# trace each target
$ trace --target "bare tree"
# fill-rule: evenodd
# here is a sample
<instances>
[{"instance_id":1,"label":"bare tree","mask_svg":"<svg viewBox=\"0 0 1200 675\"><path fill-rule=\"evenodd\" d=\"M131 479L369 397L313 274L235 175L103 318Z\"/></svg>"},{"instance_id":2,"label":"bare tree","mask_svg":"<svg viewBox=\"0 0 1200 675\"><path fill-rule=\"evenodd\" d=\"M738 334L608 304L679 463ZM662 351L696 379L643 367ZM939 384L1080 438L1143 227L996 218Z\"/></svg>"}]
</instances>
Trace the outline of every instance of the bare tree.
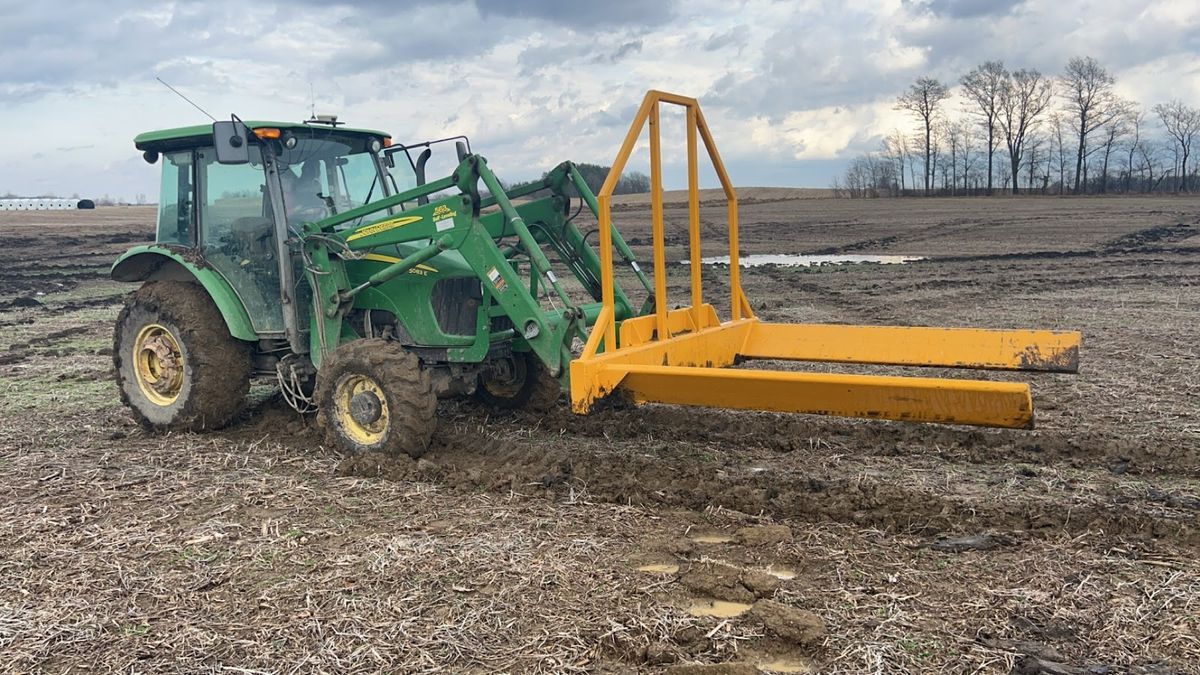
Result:
<instances>
[{"instance_id":1,"label":"bare tree","mask_svg":"<svg viewBox=\"0 0 1200 675\"><path fill-rule=\"evenodd\" d=\"M1141 128L1145 118L1145 112L1139 109L1135 109L1128 119L1129 133L1130 138L1125 145L1127 151L1126 174L1124 184L1124 192L1128 193L1132 191L1132 183L1134 168L1134 159L1138 145L1142 142L1141 135Z\"/></svg>"},{"instance_id":2,"label":"bare tree","mask_svg":"<svg viewBox=\"0 0 1200 675\"><path fill-rule=\"evenodd\" d=\"M1025 143L1027 160L1027 190L1031 193L1033 192L1037 175L1038 159L1038 152L1042 144L1042 138L1039 134L1030 133L1027 138Z\"/></svg>"},{"instance_id":3,"label":"bare tree","mask_svg":"<svg viewBox=\"0 0 1200 675\"><path fill-rule=\"evenodd\" d=\"M1052 174L1054 158L1055 158L1055 129L1051 128L1046 135L1047 150L1044 154L1045 159L1042 177L1042 184L1041 191L1044 195L1048 189Z\"/></svg>"},{"instance_id":4,"label":"bare tree","mask_svg":"<svg viewBox=\"0 0 1200 675\"><path fill-rule=\"evenodd\" d=\"M1158 145L1148 140L1145 140L1138 144L1138 151L1142 162L1140 170L1148 173L1146 180L1146 191L1151 192L1156 191L1158 185L1154 179L1154 173L1155 167L1158 162ZM1159 180L1160 183L1166 175L1162 175Z\"/></svg>"},{"instance_id":5,"label":"bare tree","mask_svg":"<svg viewBox=\"0 0 1200 675\"><path fill-rule=\"evenodd\" d=\"M1084 160L1089 154L1087 140L1097 129L1106 125L1114 115L1119 114L1119 109L1113 106L1115 78L1093 57L1075 57L1069 60L1061 79L1068 110L1077 139L1076 168L1073 191L1078 194L1081 186L1081 179L1085 174Z\"/></svg>"},{"instance_id":6,"label":"bare tree","mask_svg":"<svg viewBox=\"0 0 1200 675\"><path fill-rule=\"evenodd\" d=\"M1176 146L1176 150L1181 158L1178 187L1178 191L1188 191L1187 174L1187 162L1193 140L1200 131L1200 110L1186 105L1177 98L1167 103L1155 105L1153 110L1157 114Z\"/></svg>"},{"instance_id":7,"label":"bare tree","mask_svg":"<svg viewBox=\"0 0 1200 675\"><path fill-rule=\"evenodd\" d=\"M970 127L961 121L955 121L948 124L945 129L946 141L950 154L950 187L952 196L957 194L959 173L958 168L960 161L965 162L965 146L967 142L967 138L971 133ZM965 175L962 187L966 188Z\"/></svg>"},{"instance_id":8,"label":"bare tree","mask_svg":"<svg viewBox=\"0 0 1200 675\"><path fill-rule=\"evenodd\" d=\"M1098 191L1103 194L1107 192L1109 162L1111 154L1117 141L1121 138L1130 133L1130 118L1137 113L1136 103L1115 97L1111 105L1117 108L1116 113L1103 128L1101 139L1103 151L1103 156L1101 174L1101 179Z\"/></svg>"},{"instance_id":9,"label":"bare tree","mask_svg":"<svg viewBox=\"0 0 1200 675\"><path fill-rule=\"evenodd\" d=\"M903 94L897 98L896 108L910 112L917 116L923 124L925 141L924 156L925 160L924 173L924 188L927 195L929 191L933 170L931 161L933 128L942 101L949 97L948 89L935 78L921 77Z\"/></svg>"},{"instance_id":10,"label":"bare tree","mask_svg":"<svg viewBox=\"0 0 1200 675\"><path fill-rule=\"evenodd\" d=\"M915 138L908 139L907 153L906 153L910 183L913 187L915 193L918 184L916 179L915 168L918 156L922 151L920 147L920 142Z\"/></svg>"},{"instance_id":11,"label":"bare tree","mask_svg":"<svg viewBox=\"0 0 1200 675\"><path fill-rule=\"evenodd\" d=\"M833 187L838 193L853 198L874 198L886 193L891 194L895 184L895 168L890 158L881 158L873 153L865 153L851 160L844 174L840 179L835 177Z\"/></svg>"},{"instance_id":12,"label":"bare tree","mask_svg":"<svg viewBox=\"0 0 1200 675\"><path fill-rule=\"evenodd\" d=\"M1054 113L1051 118L1053 129L1053 140L1056 147L1056 156L1059 175L1058 190L1058 194L1062 195L1065 191L1067 158L1066 152L1064 128L1065 124L1062 116L1058 113Z\"/></svg>"},{"instance_id":13,"label":"bare tree","mask_svg":"<svg viewBox=\"0 0 1200 675\"><path fill-rule=\"evenodd\" d=\"M992 192L993 158L996 141L995 134L1000 108L1001 95L1009 75L1002 62L996 61L989 61L979 65L960 80L966 96L974 105L971 112L980 118L980 124L986 136L988 163L987 189L989 196Z\"/></svg>"},{"instance_id":14,"label":"bare tree","mask_svg":"<svg viewBox=\"0 0 1200 675\"><path fill-rule=\"evenodd\" d=\"M929 188L937 189L936 180L937 172L942 159L942 153L944 137L944 129L945 125L943 121L939 120L935 122L931 137L928 142L927 151L928 151L927 168L929 183Z\"/></svg>"},{"instance_id":15,"label":"bare tree","mask_svg":"<svg viewBox=\"0 0 1200 675\"><path fill-rule=\"evenodd\" d=\"M1026 137L1039 121L1039 117L1048 109L1052 98L1053 89L1051 81L1036 70L1021 69L1012 73L1006 80L1001 92L1000 113L998 118L999 126L1003 133L1009 157L1013 195L1018 193L1020 163Z\"/></svg>"},{"instance_id":16,"label":"bare tree","mask_svg":"<svg viewBox=\"0 0 1200 675\"><path fill-rule=\"evenodd\" d=\"M909 150L908 141L904 134L898 129L883 140L884 152L890 159L896 162L896 171L899 181L899 185L900 195L903 195L905 190L905 165Z\"/></svg>"},{"instance_id":17,"label":"bare tree","mask_svg":"<svg viewBox=\"0 0 1200 675\"><path fill-rule=\"evenodd\" d=\"M970 190L969 183L969 177L973 169L977 158L972 154L975 148L975 143L976 137L971 127L964 125L960 128L962 129L961 142L962 183L965 194Z\"/></svg>"}]
</instances>

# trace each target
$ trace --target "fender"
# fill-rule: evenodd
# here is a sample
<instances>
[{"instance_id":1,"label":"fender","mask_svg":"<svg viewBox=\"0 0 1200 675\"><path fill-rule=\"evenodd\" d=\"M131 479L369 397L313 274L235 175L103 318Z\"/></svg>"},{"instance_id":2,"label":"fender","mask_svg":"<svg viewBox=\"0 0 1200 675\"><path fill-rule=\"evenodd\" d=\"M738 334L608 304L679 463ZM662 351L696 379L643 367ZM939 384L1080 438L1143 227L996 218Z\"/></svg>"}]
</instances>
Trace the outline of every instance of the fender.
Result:
<instances>
[{"instance_id":1,"label":"fender","mask_svg":"<svg viewBox=\"0 0 1200 675\"><path fill-rule=\"evenodd\" d=\"M206 290L223 317L231 335L241 340L258 341L258 335L254 329L243 303L228 282L215 270L205 264L195 264L184 257L190 253L190 249L172 248L159 245L143 245L133 247L118 258L111 268L110 275L113 280L127 282L154 280L180 280L198 283Z\"/></svg>"}]
</instances>

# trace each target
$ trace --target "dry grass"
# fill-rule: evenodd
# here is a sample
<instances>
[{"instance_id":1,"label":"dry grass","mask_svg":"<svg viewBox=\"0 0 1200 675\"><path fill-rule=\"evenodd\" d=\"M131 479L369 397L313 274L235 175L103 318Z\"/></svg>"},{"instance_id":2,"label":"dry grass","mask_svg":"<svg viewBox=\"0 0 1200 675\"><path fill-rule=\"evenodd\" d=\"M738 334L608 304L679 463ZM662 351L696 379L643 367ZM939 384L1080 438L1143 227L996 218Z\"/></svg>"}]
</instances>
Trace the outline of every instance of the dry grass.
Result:
<instances>
[{"instance_id":1,"label":"dry grass","mask_svg":"<svg viewBox=\"0 0 1200 675\"><path fill-rule=\"evenodd\" d=\"M108 382L106 342L122 287L101 280L105 260L146 232L146 210L98 211L96 223L0 220L1 302L45 288L44 307L0 309L0 670L15 672L662 672L669 662L757 662L776 655L808 660L830 673L1005 672L1036 657L1078 668L1106 665L1116 672L1200 672L1200 565L1195 554L1200 495L1200 430L1196 407L1195 253L1181 236L1153 250L1025 260L982 257L1007 251L1100 250L1158 224L1196 220L1196 200L939 200L860 204L840 200L776 202L763 198L743 211L743 245L751 251L805 252L827 248L959 255L960 262L842 271L761 270L747 277L748 291L770 319L1061 326L1085 330L1084 373L1036 381L1042 431L988 432L647 407L604 418L494 416L464 405L447 405L443 447L397 480L339 476L339 458L293 416L261 401L255 418L221 434L152 437L135 428ZM774 597L819 614L829 628L822 648L808 651L783 643L753 619L694 619L685 610L693 595L673 576L644 575L632 569L646 560L677 562L683 570L715 559L743 568L786 567L798 572ZM688 544L688 530L725 531L767 522L787 522L794 540L767 546ZM989 531L999 545L989 550L946 553L928 547L936 538ZM570 458L574 474L548 474ZM769 487L783 499L757 499ZM727 300L716 282L712 300Z\"/></svg>"},{"instance_id":2,"label":"dry grass","mask_svg":"<svg viewBox=\"0 0 1200 675\"><path fill-rule=\"evenodd\" d=\"M549 502L502 495L448 493L428 484L403 484L332 477L333 458L266 441L236 442L182 436L169 443L140 436L107 443L94 439L87 448L49 445L6 425L1 458L7 495L0 509L4 590L0 613L0 642L10 666L19 670L74 665L99 670L247 669L274 672L372 672L398 667L407 672L575 672L587 668L604 644L601 636L635 632L641 640L687 618L641 599L640 582L614 556L652 516L638 509Z\"/></svg>"}]
</instances>

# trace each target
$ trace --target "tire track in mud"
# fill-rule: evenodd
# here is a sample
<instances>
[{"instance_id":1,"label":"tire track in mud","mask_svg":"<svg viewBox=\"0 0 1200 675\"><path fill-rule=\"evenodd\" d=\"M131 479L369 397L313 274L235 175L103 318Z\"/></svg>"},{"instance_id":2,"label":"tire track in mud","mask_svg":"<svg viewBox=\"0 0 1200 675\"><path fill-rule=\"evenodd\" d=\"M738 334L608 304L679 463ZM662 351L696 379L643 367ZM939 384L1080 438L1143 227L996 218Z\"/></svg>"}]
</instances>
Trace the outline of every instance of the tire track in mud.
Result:
<instances>
[{"instance_id":1,"label":"tire track in mud","mask_svg":"<svg viewBox=\"0 0 1200 675\"><path fill-rule=\"evenodd\" d=\"M1138 230L1111 240L1104 244L1103 249L1107 252L1121 252L1142 250L1152 245L1170 244L1185 240L1200 234L1200 230L1196 226L1200 223L1200 219L1192 223L1180 223L1169 225L1161 225Z\"/></svg>"},{"instance_id":2,"label":"tire track in mud","mask_svg":"<svg viewBox=\"0 0 1200 675\"><path fill-rule=\"evenodd\" d=\"M1200 284L1200 273L1190 274L1176 271L1169 274L1136 271L1151 266L1154 261L1147 260L1127 263L1134 268L1127 274L1088 275L1081 270L1077 278L1068 277L1069 269L1061 269L1053 274L1041 274L1035 269L1017 267L991 270L964 270L958 275L947 274L945 278L935 279L922 278L909 281L902 278L893 280L885 289L891 298L903 293L923 293L936 292L939 304L949 304L973 297L995 297L1001 290L1026 293L1047 291L1053 293L1089 288L1101 288L1110 289L1119 286L1125 288L1136 285L1152 285L1172 288ZM1004 275L1009 271L1015 274Z\"/></svg>"},{"instance_id":3,"label":"tire track in mud","mask_svg":"<svg viewBox=\"0 0 1200 675\"><path fill-rule=\"evenodd\" d=\"M584 500L701 511L716 506L753 514L804 522L839 522L867 528L926 536L987 530L1032 536L1101 531L1111 536L1166 539L1189 545L1199 542L1192 496L1168 494L1139 505L1128 500L1084 500L1068 505L1058 499L974 500L935 492L865 475L820 477L807 473L752 468L702 459L556 449L492 440L474 434L450 433L439 435L425 460L370 454L350 456L339 465L339 474L399 480L428 480L465 489L561 498L570 495ZM1173 503L1181 505L1173 509L1152 508Z\"/></svg>"},{"instance_id":4,"label":"tire track in mud","mask_svg":"<svg viewBox=\"0 0 1200 675\"><path fill-rule=\"evenodd\" d=\"M951 234L960 235L985 226L981 222L961 220L953 222L944 222L908 230L902 234L866 239L838 245L818 248L803 252L802 255L833 255L885 249L895 244L926 240L931 238Z\"/></svg>"},{"instance_id":5,"label":"tire track in mud","mask_svg":"<svg viewBox=\"0 0 1200 675\"><path fill-rule=\"evenodd\" d=\"M1043 436L1024 439L974 430L863 425L838 431L816 430L804 423L766 415L739 420L736 415L646 407L631 411L613 411L588 417L504 418L466 415L436 435L429 453L421 460L372 454L349 456L338 465L339 474L398 480L426 480L462 489L511 493L703 511L714 506L802 522L834 522L921 536L1000 530L1018 538L1101 531L1110 536L1165 539L1186 544L1200 543L1196 522L1200 498L1152 488L1137 496L1113 491L1040 493L1033 481L1018 498L990 496L1006 481L1038 475L1021 464L1065 463L1109 473L1166 471L1197 475L1194 448L1185 459L1150 446L1122 454L1101 438ZM933 486L905 480L903 473L871 471L853 463L831 467L820 458L835 455L909 456L1005 467L983 483L973 478L954 486ZM761 451L799 454L787 467L762 456Z\"/></svg>"}]
</instances>

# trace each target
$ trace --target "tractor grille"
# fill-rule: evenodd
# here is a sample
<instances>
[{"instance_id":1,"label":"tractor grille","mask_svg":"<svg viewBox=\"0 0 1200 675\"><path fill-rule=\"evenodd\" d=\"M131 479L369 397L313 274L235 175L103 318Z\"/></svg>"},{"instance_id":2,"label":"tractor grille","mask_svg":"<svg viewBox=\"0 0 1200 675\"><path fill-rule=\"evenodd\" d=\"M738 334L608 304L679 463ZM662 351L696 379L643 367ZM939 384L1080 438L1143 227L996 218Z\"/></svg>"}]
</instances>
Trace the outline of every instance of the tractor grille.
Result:
<instances>
[{"instance_id":1,"label":"tractor grille","mask_svg":"<svg viewBox=\"0 0 1200 675\"><path fill-rule=\"evenodd\" d=\"M475 335L477 313L482 297L480 281L474 278L451 278L438 280L434 286L431 299L433 311L440 330L447 335Z\"/></svg>"}]
</instances>

